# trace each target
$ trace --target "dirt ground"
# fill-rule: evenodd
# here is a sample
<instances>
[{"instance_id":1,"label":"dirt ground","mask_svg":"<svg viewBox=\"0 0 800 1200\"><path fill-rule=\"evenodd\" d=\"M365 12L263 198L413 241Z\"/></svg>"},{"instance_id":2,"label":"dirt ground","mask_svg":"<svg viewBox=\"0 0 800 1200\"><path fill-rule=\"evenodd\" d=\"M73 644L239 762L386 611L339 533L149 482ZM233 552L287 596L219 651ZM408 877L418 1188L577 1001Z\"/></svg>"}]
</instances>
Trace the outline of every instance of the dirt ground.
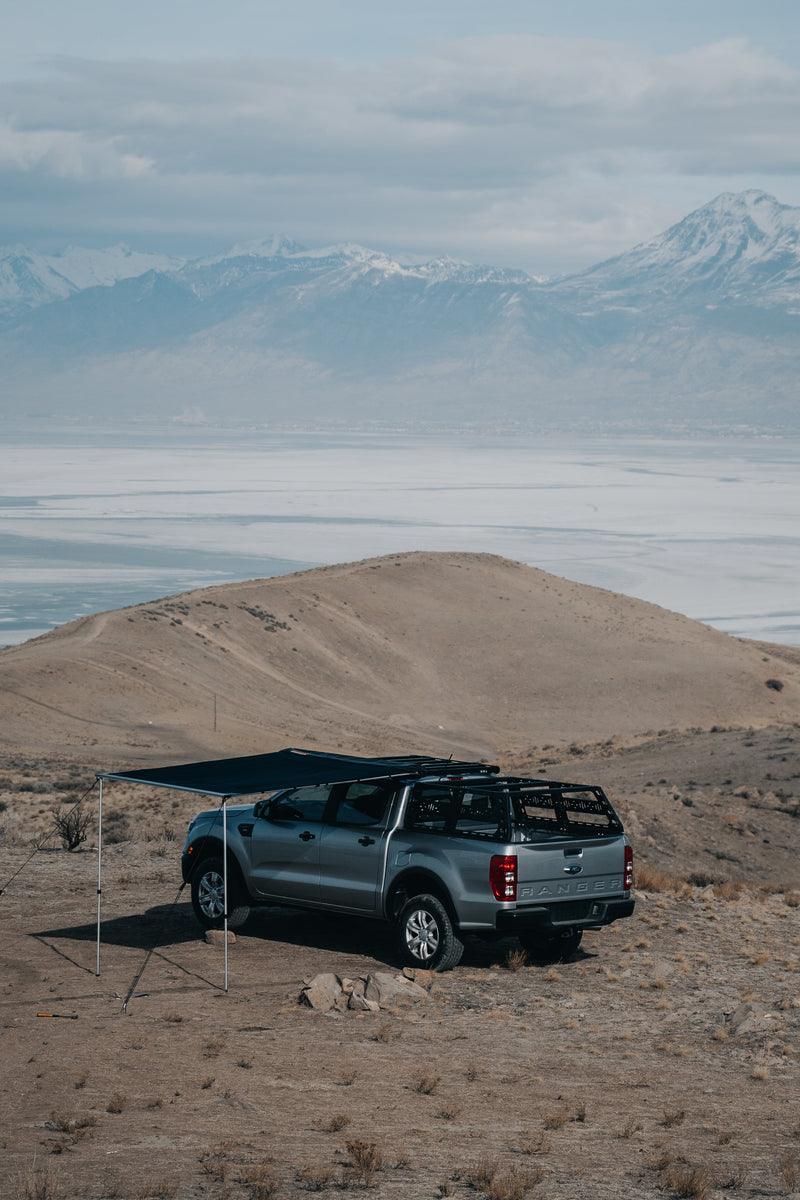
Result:
<instances>
[{"instance_id":1,"label":"dirt ground","mask_svg":"<svg viewBox=\"0 0 800 1200\"><path fill-rule=\"evenodd\" d=\"M2 1080L0 1084L0 1195L25 1200L265 1199L358 1191L402 1199L489 1196L491 1200L685 1196L786 1196L800 1191L800 878L796 862L797 728L665 736L625 750L599 746L553 751L548 773L604 783L629 814L640 871L635 917L590 934L570 961L545 968L522 963L514 942L470 944L459 968L436 978L426 1000L395 1011L319 1014L297 1003L304 981L323 971L350 977L399 968L389 931L378 925L274 908L256 913L229 948L229 991L223 991L223 950L204 942L185 893L178 896L180 843L196 798L107 793L110 842L103 855L100 977L96 977L96 860L90 842L72 854L53 844L32 857L24 833L46 828L53 801L92 783L76 763L5 761L0 859Z\"/></svg>"}]
</instances>

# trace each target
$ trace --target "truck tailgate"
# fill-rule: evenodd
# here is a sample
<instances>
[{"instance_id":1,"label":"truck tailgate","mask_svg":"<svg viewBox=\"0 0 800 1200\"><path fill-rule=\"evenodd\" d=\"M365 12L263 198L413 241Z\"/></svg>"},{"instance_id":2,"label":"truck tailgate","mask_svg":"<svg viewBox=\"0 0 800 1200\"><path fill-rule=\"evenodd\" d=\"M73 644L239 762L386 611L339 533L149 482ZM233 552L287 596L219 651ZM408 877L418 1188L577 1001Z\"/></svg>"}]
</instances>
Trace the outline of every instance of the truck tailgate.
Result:
<instances>
[{"instance_id":1,"label":"truck tailgate","mask_svg":"<svg viewBox=\"0 0 800 1200\"><path fill-rule=\"evenodd\" d=\"M624 836L616 835L603 838L588 838L579 842L571 839L567 841L549 839L539 842L524 843L514 848L518 854L518 874L517 905L523 905L564 900L621 895L624 890Z\"/></svg>"}]
</instances>

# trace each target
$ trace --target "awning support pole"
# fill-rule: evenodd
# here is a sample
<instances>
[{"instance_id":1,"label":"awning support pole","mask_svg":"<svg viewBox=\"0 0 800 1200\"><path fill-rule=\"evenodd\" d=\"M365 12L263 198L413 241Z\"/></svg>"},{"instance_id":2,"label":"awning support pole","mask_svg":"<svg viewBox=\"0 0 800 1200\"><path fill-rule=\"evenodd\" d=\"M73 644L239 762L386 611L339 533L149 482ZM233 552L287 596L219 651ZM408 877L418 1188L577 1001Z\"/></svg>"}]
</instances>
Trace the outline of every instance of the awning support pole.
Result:
<instances>
[{"instance_id":1,"label":"awning support pole","mask_svg":"<svg viewBox=\"0 0 800 1200\"><path fill-rule=\"evenodd\" d=\"M101 883L102 861L102 813L103 791L103 779L100 777L99 786L98 819L98 855L97 878L97 934L96 957L96 976L100 977L100 941L101 919Z\"/></svg>"},{"instance_id":2,"label":"awning support pole","mask_svg":"<svg viewBox=\"0 0 800 1200\"><path fill-rule=\"evenodd\" d=\"M223 877L224 933L224 992L228 992L228 867L227 844L227 814L226 805L228 797L223 797L222 805L223 827Z\"/></svg>"}]
</instances>

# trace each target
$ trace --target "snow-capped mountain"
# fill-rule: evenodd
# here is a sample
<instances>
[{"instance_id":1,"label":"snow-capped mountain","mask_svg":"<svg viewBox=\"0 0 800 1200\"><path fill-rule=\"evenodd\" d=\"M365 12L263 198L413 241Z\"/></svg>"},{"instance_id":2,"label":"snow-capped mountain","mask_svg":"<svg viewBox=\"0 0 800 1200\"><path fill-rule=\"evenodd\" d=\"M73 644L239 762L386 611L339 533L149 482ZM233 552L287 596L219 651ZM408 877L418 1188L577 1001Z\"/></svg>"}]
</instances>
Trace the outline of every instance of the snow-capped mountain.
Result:
<instances>
[{"instance_id":1,"label":"snow-capped mountain","mask_svg":"<svg viewBox=\"0 0 800 1200\"><path fill-rule=\"evenodd\" d=\"M587 271L553 286L561 294L572 292L610 301L627 299L633 303L697 295L706 300L718 295L723 300L770 306L800 300L800 209L783 205L762 191L752 190L737 194L722 194L657 237Z\"/></svg>"},{"instance_id":2,"label":"snow-capped mountain","mask_svg":"<svg viewBox=\"0 0 800 1200\"><path fill-rule=\"evenodd\" d=\"M71 246L58 255L51 256L48 260L51 267L67 279L79 290L94 286L111 286L120 280L136 277L152 270L162 272L176 270L184 263L184 259L162 254L136 252L121 243L112 247L97 250Z\"/></svg>"},{"instance_id":3,"label":"snow-capped mountain","mask_svg":"<svg viewBox=\"0 0 800 1200\"><path fill-rule=\"evenodd\" d=\"M276 421L425 421L443 423L523 421L543 426L670 428L752 427L800 430L797 380L800 373L800 212L758 191L719 197L647 243L576 276L549 282L518 272L440 258L423 262L348 243L309 250L279 235L235 246L225 253L186 262L133 253L120 246L107 251L72 250L47 258L18 248L0 253L0 311L5 313L0 349L7 411L162 414L202 408L210 419Z\"/></svg>"},{"instance_id":4,"label":"snow-capped mountain","mask_svg":"<svg viewBox=\"0 0 800 1200\"><path fill-rule=\"evenodd\" d=\"M0 250L0 320L7 318L12 319L39 305L66 298L77 289L68 279L52 268L47 258L22 246L14 246Z\"/></svg>"},{"instance_id":5,"label":"snow-capped mountain","mask_svg":"<svg viewBox=\"0 0 800 1200\"><path fill-rule=\"evenodd\" d=\"M46 256L21 246L0 248L0 320L12 320L40 305L65 298L89 287L100 286L110 287L120 280L139 276L151 270L164 272L179 268L184 260L167 255L136 252L122 244L104 249L94 249L70 246L59 254Z\"/></svg>"}]
</instances>

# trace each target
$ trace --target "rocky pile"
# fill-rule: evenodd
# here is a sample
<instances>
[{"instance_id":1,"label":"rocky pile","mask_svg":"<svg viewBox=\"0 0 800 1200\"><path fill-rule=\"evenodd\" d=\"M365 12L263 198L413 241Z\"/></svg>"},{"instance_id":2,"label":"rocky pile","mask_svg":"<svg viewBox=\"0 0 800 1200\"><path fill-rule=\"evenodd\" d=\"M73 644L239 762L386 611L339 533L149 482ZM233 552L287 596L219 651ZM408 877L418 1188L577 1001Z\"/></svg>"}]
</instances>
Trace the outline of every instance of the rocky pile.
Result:
<instances>
[{"instance_id":1,"label":"rocky pile","mask_svg":"<svg viewBox=\"0 0 800 1200\"><path fill-rule=\"evenodd\" d=\"M300 994L299 1003L321 1012L371 1011L394 1010L426 1000L433 983L434 973L407 967L401 974L379 971L355 978L350 978L332 973L321 973L306 981Z\"/></svg>"}]
</instances>

